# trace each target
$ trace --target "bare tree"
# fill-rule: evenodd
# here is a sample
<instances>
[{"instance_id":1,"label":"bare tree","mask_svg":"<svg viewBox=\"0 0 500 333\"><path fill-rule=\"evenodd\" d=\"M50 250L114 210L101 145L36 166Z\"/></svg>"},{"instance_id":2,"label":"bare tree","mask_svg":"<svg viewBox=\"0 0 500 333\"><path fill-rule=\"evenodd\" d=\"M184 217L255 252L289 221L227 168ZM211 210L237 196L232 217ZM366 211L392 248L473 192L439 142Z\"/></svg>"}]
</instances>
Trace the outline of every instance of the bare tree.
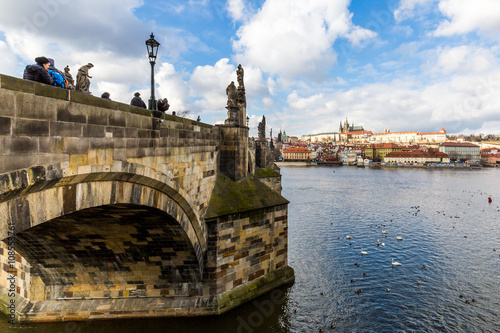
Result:
<instances>
[{"instance_id":1,"label":"bare tree","mask_svg":"<svg viewBox=\"0 0 500 333\"><path fill-rule=\"evenodd\" d=\"M177 112L176 113L176 114L178 117L189 118L191 111L189 110L182 110Z\"/></svg>"}]
</instances>

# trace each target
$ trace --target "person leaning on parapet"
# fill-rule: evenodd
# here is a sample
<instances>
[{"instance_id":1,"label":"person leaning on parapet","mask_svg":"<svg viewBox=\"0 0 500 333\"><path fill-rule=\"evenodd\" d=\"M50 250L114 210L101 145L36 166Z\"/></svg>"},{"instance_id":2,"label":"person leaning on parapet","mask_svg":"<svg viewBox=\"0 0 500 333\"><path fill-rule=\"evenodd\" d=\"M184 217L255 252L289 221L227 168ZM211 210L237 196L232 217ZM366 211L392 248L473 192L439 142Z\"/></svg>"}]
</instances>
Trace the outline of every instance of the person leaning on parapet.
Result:
<instances>
[{"instance_id":1,"label":"person leaning on parapet","mask_svg":"<svg viewBox=\"0 0 500 333\"><path fill-rule=\"evenodd\" d=\"M50 64L49 67L49 75L53 78L54 82L54 86L66 89L67 87L68 89L68 82L63 72L56 68L55 66L55 62L52 58L48 58Z\"/></svg>"},{"instance_id":2,"label":"person leaning on parapet","mask_svg":"<svg viewBox=\"0 0 500 333\"><path fill-rule=\"evenodd\" d=\"M145 103L144 102L140 97L140 93L138 92L137 91L134 95L134 97L131 101L130 105L136 106L138 107L147 108Z\"/></svg>"},{"instance_id":3,"label":"person leaning on parapet","mask_svg":"<svg viewBox=\"0 0 500 333\"><path fill-rule=\"evenodd\" d=\"M167 99L168 98L158 99L158 110L164 112L165 114L167 110L168 111L170 106Z\"/></svg>"},{"instance_id":4,"label":"person leaning on parapet","mask_svg":"<svg viewBox=\"0 0 500 333\"><path fill-rule=\"evenodd\" d=\"M110 93L108 92L104 92L101 96L101 98L105 99L110 100Z\"/></svg>"},{"instance_id":5,"label":"person leaning on parapet","mask_svg":"<svg viewBox=\"0 0 500 333\"><path fill-rule=\"evenodd\" d=\"M49 75L49 71L50 61L45 57L36 57L35 60L36 64L32 65L27 65L24 71L23 78L24 79L43 83L51 85L55 84L53 78Z\"/></svg>"}]
</instances>

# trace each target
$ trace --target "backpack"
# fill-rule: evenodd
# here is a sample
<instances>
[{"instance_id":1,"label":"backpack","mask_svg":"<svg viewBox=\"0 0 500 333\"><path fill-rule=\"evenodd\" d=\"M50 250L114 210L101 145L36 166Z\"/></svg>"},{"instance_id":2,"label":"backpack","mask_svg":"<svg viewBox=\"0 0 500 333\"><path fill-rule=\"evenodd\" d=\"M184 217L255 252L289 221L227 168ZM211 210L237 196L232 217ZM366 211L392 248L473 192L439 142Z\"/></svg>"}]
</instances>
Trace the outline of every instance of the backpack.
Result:
<instances>
[{"instance_id":1,"label":"backpack","mask_svg":"<svg viewBox=\"0 0 500 333\"><path fill-rule=\"evenodd\" d=\"M54 69L49 69L49 74L54 80L54 86L63 88L67 88L68 84L68 83L64 75L60 70Z\"/></svg>"}]
</instances>

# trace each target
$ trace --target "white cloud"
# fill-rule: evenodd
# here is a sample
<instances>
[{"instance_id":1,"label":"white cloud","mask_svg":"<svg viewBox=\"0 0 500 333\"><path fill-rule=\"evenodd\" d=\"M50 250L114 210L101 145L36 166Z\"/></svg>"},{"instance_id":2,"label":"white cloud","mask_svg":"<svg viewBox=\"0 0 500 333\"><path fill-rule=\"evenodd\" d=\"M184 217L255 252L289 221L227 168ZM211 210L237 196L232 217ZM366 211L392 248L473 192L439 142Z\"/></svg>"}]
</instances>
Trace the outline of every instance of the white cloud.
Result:
<instances>
[{"instance_id":1,"label":"white cloud","mask_svg":"<svg viewBox=\"0 0 500 333\"><path fill-rule=\"evenodd\" d=\"M162 98L167 98L170 105L169 111L181 111L190 109L190 104L188 100L189 90L188 84L183 79L182 75L176 71L174 65L167 63L162 63L157 74L154 76L158 83L157 96L156 94L157 99Z\"/></svg>"},{"instance_id":2,"label":"white cloud","mask_svg":"<svg viewBox=\"0 0 500 333\"><path fill-rule=\"evenodd\" d=\"M374 32L355 26L352 22L352 14L348 11L349 0L332 1L328 0L314 0L310 1L296 0L285 1L277 0L267 0L262 7L247 23L240 27L237 33L237 38L233 43L233 48L237 54L236 59L242 64L260 68L265 72L285 77L306 76L317 79L325 76L325 72L336 62L337 56L332 46L338 38L346 38L356 45L366 38L370 38L376 36Z\"/></svg>"},{"instance_id":3,"label":"white cloud","mask_svg":"<svg viewBox=\"0 0 500 333\"><path fill-rule=\"evenodd\" d=\"M229 14L233 21L240 21L244 19L246 10L245 4L243 0L228 0L227 3L227 10Z\"/></svg>"},{"instance_id":4,"label":"white cloud","mask_svg":"<svg viewBox=\"0 0 500 333\"><path fill-rule=\"evenodd\" d=\"M473 44L469 45L463 45L451 47L438 47L434 49L422 50L417 56L421 58L424 62L421 68L421 74L429 76L435 80L450 80L458 75L476 77L487 74L499 68L499 62L497 58L495 48L483 47Z\"/></svg>"},{"instance_id":5,"label":"white cloud","mask_svg":"<svg viewBox=\"0 0 500 333\"><path fill-rule=\"evenodd\" d=\"M19 73L17 71L17 58L15 54L11 52L8 46L5 42L0 40L0 53L2 56L2 61L0 61L0 73L7 75L14 76L19 76Z\"/></svg>"},{"instance_id":6,"label":"white cloud","mask_svg":"<svg viewBox=\"0 0 500 333\"><path fill-rule=\"evenodd\" d=\"M496 0L477 0L473 1L467 0L441 0L439 6L441 13L450 19L441 23L434 33L437 36L448 36L456 34L465 34L473 31L477 31L489 36L497 36L500 29L500 1Z\"/></svg>"},{"instance_id":7,"label":"white cloud","mask_svg":"<svg viewBox=\"0 0 500 333\"><path fill-rule=\"evenodd\" d=\"M394 11L394 17L397 23L399 23L407 19L413 18L419 14L416 9L419 8L423 11L429 7L426 5L430 5L438 0L400 0L398 7Z\"/></svg>"},{"instance_id":8,"label":"white cloud","mask_svg":"<svg viewBox=\"0 0 500 333\"><path fill-rule=\"evenodd\" d=\"M220 60L213 66L208 66L210 65L196 67L190 79L191 95L194 96L199 96L202 98L195 102L198 108L207 113L212 113L223 112L227 103L226 89L231 81L236 81L235 67L229 64L229 59L225 58Z\"/></svg>"},{"instance_id":9,"label":"white cloud","mask_svg":"<svg viewBox=\"0 0 500 333\"><path fill-rule=\"evenodd\" d=\"M489 72L497 63L495 56L490 50L484 48L465 45L461 45L463 46L441 49L437 63L438 67L446 74L455 72L479 74Z\"/></svg>"}]
</instances>

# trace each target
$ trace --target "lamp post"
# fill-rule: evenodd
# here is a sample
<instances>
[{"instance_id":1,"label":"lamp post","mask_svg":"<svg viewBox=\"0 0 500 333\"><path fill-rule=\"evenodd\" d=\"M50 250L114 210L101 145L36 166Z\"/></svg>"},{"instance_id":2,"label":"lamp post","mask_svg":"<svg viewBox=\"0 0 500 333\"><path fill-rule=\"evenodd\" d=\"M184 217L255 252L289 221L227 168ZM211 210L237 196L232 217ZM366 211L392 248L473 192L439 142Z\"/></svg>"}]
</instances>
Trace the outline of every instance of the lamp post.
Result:
<instances>
[{"instance_id":1,"label":"lamp post","mask_svg":"<svg viewBox=\"0 0 500 333\"><path fill-rule=\"evenodd\" d=\"M154 66L156 61L158 49L160 45L160 43L154 39L154 37L153 33L151 33L150 38L146 42L149 60L151 65L151 96L149 100L148 106L149 110L153 111L157 111L157 106L155 98L154 79Z\"/></svg>"}]
</instances>

